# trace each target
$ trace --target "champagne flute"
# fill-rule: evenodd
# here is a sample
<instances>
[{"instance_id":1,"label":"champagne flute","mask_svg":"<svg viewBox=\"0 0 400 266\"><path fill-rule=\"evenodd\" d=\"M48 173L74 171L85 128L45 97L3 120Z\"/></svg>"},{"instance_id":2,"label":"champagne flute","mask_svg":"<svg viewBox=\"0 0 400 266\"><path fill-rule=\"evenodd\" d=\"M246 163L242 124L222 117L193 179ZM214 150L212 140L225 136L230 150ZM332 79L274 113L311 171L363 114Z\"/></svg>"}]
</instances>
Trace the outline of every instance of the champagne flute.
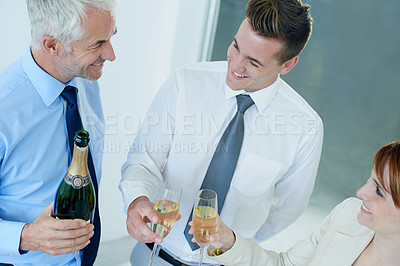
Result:
<instances>
[{"instance_id":1,"label":"champagne flute","mask_svg":"<svg viewBox=\"0 0 400 266\"><path fill-rule=\"evenodd\" d=\"M179 210L179 206L182 192L182 188L178 186L174 186L165 182L160 188L157 194L155 202L153 209L156 213L160 221L156 224L151 223L151 230L162 238L166 237L172 228L176 219ZM153 262L155 254L157 253L158 247L157 243L154 243L152 253L149 262L148 266L151 266Z\"/></svg>"},{"instance_id":2,"label":"champagne flute","mask_svg":"<svg viewBox=\"0 0 400 266\"><path fill-rule=\"evenodd\" d=\"M204 249L209 243L209 237L215 233L217 225L218 209L217 199L217 195L215 191L208 189L201 189L197 194L194 205L193 216L193 229L194 237L197 243L200 247L199 266L203 265L202 264Z\"/></svg>"}]
</instances>

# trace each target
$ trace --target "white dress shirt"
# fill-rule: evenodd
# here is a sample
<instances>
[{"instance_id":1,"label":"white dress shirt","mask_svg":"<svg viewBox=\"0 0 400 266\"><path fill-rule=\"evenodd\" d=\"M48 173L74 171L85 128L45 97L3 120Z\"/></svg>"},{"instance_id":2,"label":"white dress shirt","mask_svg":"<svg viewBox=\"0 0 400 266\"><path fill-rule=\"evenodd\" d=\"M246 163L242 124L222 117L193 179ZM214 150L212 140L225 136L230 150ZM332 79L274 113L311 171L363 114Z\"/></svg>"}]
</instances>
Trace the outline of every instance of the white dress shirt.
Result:
<instances>
[{"instance_id":1,"label":"white dress shirt","mask_svg":"<svg viewBox=\"0 0 400 266\"><path fill-rule=\"evenodd\" d=\"M176 223L162 245L164 249L185 261L197 261L199 251L192 251L187 243L183 233L193 206L194 198L201 185L215 149L225 129L236 112L237 105L235 95L247 92L231 90L225 83L227 67L226 62L206 62L181 68L169 77L159 91L152 103L145 119L122 168L122 178L119 186L122 193L126 210L134 199L143 195L153 200L161 181L182 185L183 191L180 208L182 219ZM307 205L314 185L321 152L323 133L322 121L315 111L291 87L279 77L271 86L249 94L255 103L246 112L244 117L245 131L242 148L237 165L221 214L222 218L228 226L248 238L253 238L257 241L264 241L285 228L297 218Z\"/></svg>"}]
</instances>

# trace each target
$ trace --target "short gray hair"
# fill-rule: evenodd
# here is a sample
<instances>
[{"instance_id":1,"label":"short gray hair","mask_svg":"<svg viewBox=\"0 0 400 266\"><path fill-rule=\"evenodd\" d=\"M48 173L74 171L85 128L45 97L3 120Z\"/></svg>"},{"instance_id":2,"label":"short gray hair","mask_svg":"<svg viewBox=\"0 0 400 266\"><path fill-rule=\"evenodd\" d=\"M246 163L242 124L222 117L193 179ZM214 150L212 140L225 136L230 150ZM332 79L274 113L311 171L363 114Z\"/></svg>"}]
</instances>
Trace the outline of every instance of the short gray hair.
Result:
<instances>
[{"instance_id":1,"label":"short gray hair","mask_svg":"<svg viewBox=\"0 0 400 266\"><path fill-rule=\"evenodd\" d=\"M31 43L32 49L37 50L42 48L42 39L45 35L49 35L60 41L68 52L71 52L71 44L76 41L85 37L85 31L83 27L82 22L86 19L86 15L88 8L93 7L107 11L110 11L114 17L114 10L115 0L26 0L31 26Z\"/></svg>"}]
</instances>

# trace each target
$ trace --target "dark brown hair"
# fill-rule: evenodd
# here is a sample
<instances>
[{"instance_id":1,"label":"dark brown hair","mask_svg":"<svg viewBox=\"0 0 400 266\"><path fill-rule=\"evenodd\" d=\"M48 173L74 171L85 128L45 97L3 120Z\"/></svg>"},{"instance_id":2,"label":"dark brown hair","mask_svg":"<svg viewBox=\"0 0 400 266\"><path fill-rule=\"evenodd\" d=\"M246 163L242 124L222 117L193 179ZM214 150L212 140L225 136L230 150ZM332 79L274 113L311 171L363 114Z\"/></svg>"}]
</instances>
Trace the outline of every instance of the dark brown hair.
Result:
<instances>
[{"instance_id":1,"label":"dark brown hair","mask_svg":"<svg viewBox=\"0 0 400 266\"><path fill-rule=\"evenodd\" d=\"M247 5L246 12L246 17L254 30L263 37L277 39L283 41L283 49L277 56L277 61L281 64L291 59L295 56L300 54L310 38L313 26L313 20L310 14L310 5L302 3L302 0L250 0Z\"/></svg>"},{"instance_id":2,"label":"dark brown hair","mask_svg":"<svg viewBox=\"0 0 400 266\"><path fill-rule=\"evenodd\" d=\"M400 141L394 141L382 147L376 154L373 161L374 169L375 172L379 181L387 192L391 194L394 203L397 208L400 208ZM389 184L385 184L384 177L384 173L386 166L388 166L389 180Z\"/></svg>"}]
</instances>

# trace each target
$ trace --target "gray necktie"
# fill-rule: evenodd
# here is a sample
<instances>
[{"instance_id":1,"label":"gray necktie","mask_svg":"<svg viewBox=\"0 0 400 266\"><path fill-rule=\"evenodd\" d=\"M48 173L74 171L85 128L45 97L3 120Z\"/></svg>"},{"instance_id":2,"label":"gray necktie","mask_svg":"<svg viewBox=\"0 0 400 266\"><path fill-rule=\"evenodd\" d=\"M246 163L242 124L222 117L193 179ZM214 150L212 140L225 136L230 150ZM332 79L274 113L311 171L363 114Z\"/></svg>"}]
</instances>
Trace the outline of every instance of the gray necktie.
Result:
<instances>
[{"instance_id":1,"label":"gray necktie","mask_svg":"<svg viewBox=\"0 0 400 266\"><path fill-rule=\"evenodd\" d=\"M237 105L237 111L235 115L224 132L219 142L211 161L200 189L212 189L218 194L218 213L220 213L225 200L226 195L230 186L231 180L235 171L243 140L244 132L244 112L254 103L249 95L236 95ZM184 233L187 240L193 251L200 247L195 243L191 242L193 236L188 233L190 226L186 225ZM193 211L189 217L188 222L192 219Z\"/></svg>"}]
</instances>

